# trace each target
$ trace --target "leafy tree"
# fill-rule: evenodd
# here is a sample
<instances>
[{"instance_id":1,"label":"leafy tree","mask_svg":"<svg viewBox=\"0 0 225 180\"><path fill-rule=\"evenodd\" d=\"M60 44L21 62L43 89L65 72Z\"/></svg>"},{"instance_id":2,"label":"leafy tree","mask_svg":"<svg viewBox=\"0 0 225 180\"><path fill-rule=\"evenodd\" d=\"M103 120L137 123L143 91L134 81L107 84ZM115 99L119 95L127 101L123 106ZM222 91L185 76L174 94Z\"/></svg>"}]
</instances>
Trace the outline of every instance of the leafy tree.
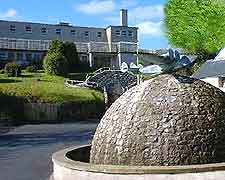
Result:
<instances>
[{"instance_id":1,"label":"leafy tree","mask_svg":"<svg viewBox=\"0 0 225 180\"><path fill-rule=\"evenodd\" d=\"M80 63L76 47L74 43L72 42L66 42L62 44L62 52L64 56L65 56L68 61L69 72L74 72L78 70L80 65Z\"/></svg>"},{"instance_id":2,"label":"leafy tree","mask_svg":"<svg viewBox=\"0 0 225 180\"><path fill-rule=\"evenodd\" d=\"M58 52L62 53L63 51L63 42L62 42L58 40L53 40L53 42L52 40L47 54L52 53L58 53Z\"/></svg>"},{"instance_id":3,"label":"leafy tree","mask_svg":"<svg viewBox=\"0 0 225 180\"><path fill-rule=\"evenodd\" d=\"M169 41L174 47L181 48L186 51L192 53L199 55L200 59L207 59L214 54L223 47L225 46L225 0L168 0L165 9L165 21L166 33Z\"/></svg>"},{"instance_id":4,"label":"leafy tree","mask_svg":"<svg viewBox=\"0 0 225 180\"><path fill-rule=\"evenodd\" d=\"M58 40L53 40L51 43L48 51L46 57L53 53L54 55L49 57L54 57L55 55L55 53L60 54L66 59L66 65L65 64L63 68L65 68L65 66L67 66L67 72L75 72L79 71L79 70L82 65L79 59L76 47L74 43L72 42L62 42Z\"/></svg>"},{"instance_id":5,"label":"leafy tree","mask_svg":"<svg viewBox=\"0 0 225 180\"><path fill-rule=\"evenodd\" d=\"M68 65L67 60L64 55L60 52L54 52L54 51L52 52L47 54L45 58L44 59L43 66L46 73L52 75L66 75L68 72Z\"/></svg>"}]
</instances>

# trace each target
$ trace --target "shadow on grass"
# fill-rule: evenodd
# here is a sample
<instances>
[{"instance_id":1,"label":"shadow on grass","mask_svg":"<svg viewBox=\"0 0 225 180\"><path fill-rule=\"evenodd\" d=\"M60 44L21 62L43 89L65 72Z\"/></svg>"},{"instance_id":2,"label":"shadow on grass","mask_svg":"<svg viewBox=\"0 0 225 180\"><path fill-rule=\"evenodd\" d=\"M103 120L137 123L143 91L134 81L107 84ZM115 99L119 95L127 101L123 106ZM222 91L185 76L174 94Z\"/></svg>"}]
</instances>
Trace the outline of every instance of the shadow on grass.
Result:
<instances>
[{"instance_id":1,"label":"shadow on grass","mask_svg":"<svg viewBox=\"0 0 225 180\"><path fill-rule=\"evenodd\" d=\"M21 82L23 81L11 79L0 79L0 83L16 83Z\"/></svg>"}]
</instances>

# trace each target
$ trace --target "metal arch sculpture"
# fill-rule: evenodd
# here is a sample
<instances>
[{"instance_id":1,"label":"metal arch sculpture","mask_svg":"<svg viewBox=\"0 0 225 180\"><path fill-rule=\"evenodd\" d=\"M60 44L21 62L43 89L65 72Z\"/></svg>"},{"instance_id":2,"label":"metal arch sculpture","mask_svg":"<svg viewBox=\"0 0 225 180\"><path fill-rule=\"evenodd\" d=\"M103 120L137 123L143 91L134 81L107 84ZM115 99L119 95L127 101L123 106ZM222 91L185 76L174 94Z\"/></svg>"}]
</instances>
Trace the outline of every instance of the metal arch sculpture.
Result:
<instances>
[{"instance_id":1,"label":"metal arch sculpture","mask_svg":"<svg viewBox=\"0 0 225 180\"><path fill-rule=\"evenodd\" d=\"M169 49L169 51L166 55L160 57L169 59L170 61L170 63L164 66L158 65L152 65L143 67L142 65L141 69L139 64L136 66L137 68L133 68L133 64L134 63L130 64L129 71L135 74L142 74L146 75L153 76L164 73L165 72L175 72L182 68L189 66L194 62L196 58L192 56L184 55L183 55L177 50ZM138 68L138 70L136 69Z\"/></svg>"}]
</instances>

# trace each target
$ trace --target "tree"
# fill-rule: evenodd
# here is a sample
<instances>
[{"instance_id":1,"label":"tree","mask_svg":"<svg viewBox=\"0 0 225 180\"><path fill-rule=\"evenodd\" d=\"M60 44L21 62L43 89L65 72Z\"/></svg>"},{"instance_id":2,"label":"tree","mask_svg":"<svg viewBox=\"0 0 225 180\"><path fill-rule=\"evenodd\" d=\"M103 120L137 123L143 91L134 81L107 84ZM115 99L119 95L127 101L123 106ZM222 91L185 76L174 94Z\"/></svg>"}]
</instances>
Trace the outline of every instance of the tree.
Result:
<instances>
[{"instance_id":1,"label":"tree","mask_svg":"<svg viewBox=\"0 0 225 180\"><path fill-rule=\"evenodd\" d=\"M55 53L61 52L60 53L64 52L63 51L63 42L62 42L58 40L53 40L53 42L52 40L47 54L52 53L56 52Z\"/></svg>"},{"instance_id":2,"label":"tree","mask_svg":"<svg viewBox=\"0 0 225 180\"><path fill-rule=\"evenodd\" d=\"M222 0L168 0L165 9L165 20L166 34L168 38L169 43L174 47L181 48L189 53L196 54L205 59L210 58L210 56L218 52L221 48L225 46L225 2Z\"/></svg>"},{"instance_id":3,"label":"tree","mask_svg":"<svg viewBox=\"0 0 225 180\"><path fill-rule=\"evenodd\" d=\"M79 71L81 65L77 51L75 44L72 42L62 42L58 40L53 40L50 45L47 55L54 53L59 53L64 56L65 60L66 58L67 67L67 71L70 72L74 72Z\"/></svg>"},{"instance_id":4,"label":"tree","mask_svg":"<svg viewBox=\"0 0 225 180\"><path fill-rule=\"evenodd\" d=\"M54 51L52 52L47 54L45 58L44 59L43 66L46 73L52 75L66 75L68 72L68 65L67 60L64 55L60 52L54 52Z\"/></svg>"},{"instance_id":5,"label":"tree","mask_svg":"<svg viewBox=\"0 0 225 180\"><path fill-rule=\"evenodd\" d=\"M62 52L63 54L66 58L68 62L69 72L74 72L78 70L80 65L79 57L77 51L75 44L72 42L66 42L62 44Z\"/></svg>"},{"instance_id":6,"label":"tree","mask_svg":"<svg viewBox=\"0 0 225 180\"><path fill-rule=\"evenodd\" d=\"M68 72L68 61L64 55L63 52L63 42L61 42L57 40L53 40L50 45L49 49L46 56L45 57L43 63L43 67L46 73L52 75L66 75Z\"/></svg>"}]
</instances>

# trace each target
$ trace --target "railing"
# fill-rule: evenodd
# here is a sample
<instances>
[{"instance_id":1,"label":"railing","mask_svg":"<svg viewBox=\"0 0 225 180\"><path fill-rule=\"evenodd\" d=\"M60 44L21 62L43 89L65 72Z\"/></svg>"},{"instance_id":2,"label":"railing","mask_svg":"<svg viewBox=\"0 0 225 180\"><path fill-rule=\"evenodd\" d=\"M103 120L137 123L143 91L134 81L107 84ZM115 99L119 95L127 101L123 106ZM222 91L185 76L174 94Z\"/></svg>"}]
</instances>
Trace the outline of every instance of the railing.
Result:
<instances>
[{"instance_id":1,"label":"railing","mask_svg":"<svg viewBox=\"0 0 225 180\"><path fill-rule=\"evenodd\" d=\"M37 50L44 51L48 49L49 47L50 41L46 40L36 40L20 39L4 38L0 38L0 48L3 49L10 49L27 50Z\"/></svg>"},{"instance_id":2,"label":"railing","mask_svg":"<svg viewBox=\"0 0 225 180\"><path fill-rule=\"evenodd\" d=\"M85 87L94 88L98 88L98 84L94 82L80 81L76 80L72 80L66 79L65 82L65 86L70 87Z\"/></svg>"},{"instance_id":3,"label":"railing","mask_svg":"<svg viewBox=\"0 0 225 180\"><path fill-rule=\"evenodd\" d=\"M75 41L77 52L80 52L85 53L89 52L89 44L88 43L76 42Z\"/></svg>"},{"instance_id":4,"label":"railing","mask_svg":"<svg viewBox=\"0 0 225 180\"><path fill-rule=\"evenodd\" d=\"M97 70L92 74L95 74L100 73L107 70L110 70L110 67L104 67L102 68L101 68Z\"/></svg>"},{"instance_id":5,"label":"railing","mask_svg":"<svg viewBox=\"0 0 225 180\"><path fill-rule=\"evenodd\" d=\"M152 50L144 49L138 49L139 54L140 53L149 54L156 54L156 51Z\"/></svg>"},{"instance_id":6,"label":"railing","mask_svg":"<svg viewBox=\"0 0 225 180\"><path fill-rule=\"evenodd\" d=\"M119 42L117 43L118 45L118 51L121 52L137 52L137 49L138 47L136 43L124 42Z\"/></svg>"},{"instance_id":7,"label":"railing","mask_svg":"<svg viewBox=\"0 0 225 180\"><path fill-rule=\"evenodd\" d=\"M106 52L110 53L125 52L137 52L137 43L125 42L112 43L104 42L91 42L87 43L81 42L74 42L76 45L77 51L82 53L95 52ZM8 49L27 50L34 50L45 51L49 49L49 46L51 42L50 40L34 40L24 39L6 38L0 38L0 49Z\"/></svg>"}]
</instances>

